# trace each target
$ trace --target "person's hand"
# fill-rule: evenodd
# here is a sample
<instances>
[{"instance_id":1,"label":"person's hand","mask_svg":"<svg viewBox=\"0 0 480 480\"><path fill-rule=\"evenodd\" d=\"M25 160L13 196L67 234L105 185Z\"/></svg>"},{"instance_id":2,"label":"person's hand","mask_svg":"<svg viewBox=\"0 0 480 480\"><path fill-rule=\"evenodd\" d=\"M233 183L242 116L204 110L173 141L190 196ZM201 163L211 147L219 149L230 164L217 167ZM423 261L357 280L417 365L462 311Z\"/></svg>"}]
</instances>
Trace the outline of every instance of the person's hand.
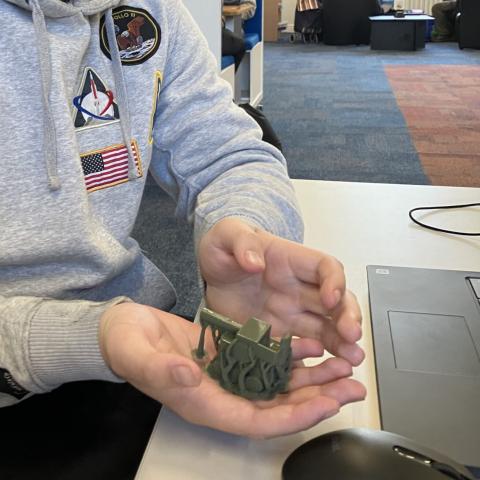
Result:
<instances>
[{"instance_id":1,"label":"person's hand","mask_svg":"<svg viewBox=\"0 0 480 480\"><path fill-rule=\"evenodd\" d=\"M333 257L299 244L282 239L235 218L228 218L219 222L204 235L199 244L199 262L202 275L206 283L206 301L208 307L241 323L253 316L272 324L272 335L282 336L286 333L301 337L307 337L319 340L325 349L335 356L345 359L353 366L360 364L365 354L357 344L361 337L361 315L359 306L353 294L347 290L343 266Z\"/></svg>"},{"instance_id":2,"label":"person's hand","mask_svg":"<svg viewBox=\"0 0 480 480\"><path fill-rule=\"evenodd\" d=\"M354 392L349 378L353 368L345 359L332 358L315 367L305 367L301 359L319 355L323 348L319 341L308 339L294 339L292 343L292 355L294 362L288 392L277 396L271 401L251 401L227 392L207 375L192 359L192 352L197 345L201 327L174 315L146 306L133 303L123 303L108 309L101 318L99 336L100 347L106 362L117 375L148 395L164 404L188 421L231 433L257 438L272 437L304 430L335 414L343 404L352 401L352 397L361 395L361 391ZM207 353L212 359L215 354L215 346L209 333L205 343Z\"/></svg>"}]
</instances>

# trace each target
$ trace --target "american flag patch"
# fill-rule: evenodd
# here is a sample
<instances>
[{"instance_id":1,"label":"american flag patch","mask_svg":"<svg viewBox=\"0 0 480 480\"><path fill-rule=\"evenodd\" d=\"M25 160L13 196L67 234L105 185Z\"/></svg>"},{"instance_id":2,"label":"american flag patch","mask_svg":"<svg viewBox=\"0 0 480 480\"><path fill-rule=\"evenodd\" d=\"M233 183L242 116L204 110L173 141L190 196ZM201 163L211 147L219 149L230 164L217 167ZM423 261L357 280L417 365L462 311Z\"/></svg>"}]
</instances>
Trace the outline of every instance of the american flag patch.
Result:
<instances>
[{"instance_id":1,"label":"american flag patch","mask_svg":"<svg viewBox=\"0 0 480 480\"><path fill-rule=\"evenodd\" d=\"M128 151L126 145L113 145L100 150L85 153L80 155L82 167L84 175L87 192L92 192L101 189L127 182L128 180ZM137 144L134 139L132 142L132 148L137 172L140 177L143 175Z\"/></svg>"}]
</instances>

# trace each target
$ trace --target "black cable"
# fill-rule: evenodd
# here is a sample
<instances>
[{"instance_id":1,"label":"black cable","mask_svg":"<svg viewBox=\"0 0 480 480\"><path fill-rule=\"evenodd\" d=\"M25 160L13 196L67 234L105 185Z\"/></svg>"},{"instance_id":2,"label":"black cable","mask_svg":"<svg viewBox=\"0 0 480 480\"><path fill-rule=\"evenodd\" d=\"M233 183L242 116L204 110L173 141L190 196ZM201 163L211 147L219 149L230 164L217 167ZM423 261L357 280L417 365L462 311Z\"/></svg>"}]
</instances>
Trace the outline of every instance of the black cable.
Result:
<instances>
[{"instance_id":1,"label":"black cable","mask_svg":"<svg viewBox=\"0 0 480 480\"><path fill-rule=\"evenodd\" d=\"M448 205L444 206L422 207L418 207L414 208L409 211L409 216L412 221L416 224L420 226L428 229L445 233L458 235L469 236L480 236L480 232L466 232L456 231L444 229L423 223L416 219L413 215L414 212L424 210L430 211L434 210L449 209L466 208L471 207L480 206L480 203L469 203L471 204Z\"/></svg>"}]
</instances>

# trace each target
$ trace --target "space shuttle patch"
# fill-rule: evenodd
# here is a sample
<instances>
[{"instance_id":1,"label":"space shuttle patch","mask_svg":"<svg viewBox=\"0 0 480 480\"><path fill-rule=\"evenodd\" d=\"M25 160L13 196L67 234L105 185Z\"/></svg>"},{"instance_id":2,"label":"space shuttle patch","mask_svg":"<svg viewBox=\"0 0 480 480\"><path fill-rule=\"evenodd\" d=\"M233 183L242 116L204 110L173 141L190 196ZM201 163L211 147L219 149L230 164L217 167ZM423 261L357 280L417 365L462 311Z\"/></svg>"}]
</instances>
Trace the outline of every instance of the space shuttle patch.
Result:
<instances>
[{"instance_id":1,"label":"space shuttle patch","mask_svg":"<svg viewBox=\"0 0 480 480\"><path fill-rule=\"evenodd\" d=\"M81 129L101 126L119 121L119 110L114 98L114 94L106 85L95 71L88 66L84 71L82 79L77 95L73 99L73 118L75 129Z\"/></svg>"}]
</instances>

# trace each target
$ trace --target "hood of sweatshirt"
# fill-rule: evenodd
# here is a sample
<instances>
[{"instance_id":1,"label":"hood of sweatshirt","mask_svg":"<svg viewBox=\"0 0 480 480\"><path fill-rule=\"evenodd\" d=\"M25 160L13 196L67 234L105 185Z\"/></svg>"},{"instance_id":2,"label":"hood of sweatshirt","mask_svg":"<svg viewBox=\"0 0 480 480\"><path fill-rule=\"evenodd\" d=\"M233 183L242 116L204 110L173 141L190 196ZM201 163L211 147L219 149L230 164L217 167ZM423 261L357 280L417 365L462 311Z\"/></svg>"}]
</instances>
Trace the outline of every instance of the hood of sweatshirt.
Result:
<instances>
[{"instance_id":1,"label":"hood of sweatshirt","mask_svg":"<svg viewBox=\"0 0 480 480\"><path fill-rule=\"evenodd\" d=\"M47 172L50 191L58 190L61 186L58 174L57 134L50 103L52 73L52 64L46 18L59 18L70 17L81 14L85 17L91 16L106 10L105 22L108 40L111 46L112 60L112 66L117 94L120 100L120 107L121 125L123 136L128 152L129 178L136 178L134 156L131 146L130 114L127 107L127 95L118 46L116 40L115 27L112 17L112 10L121 0L75 0L71 2L58 0L5 0L31 12L35 32L37 51L39 60L42 88L43 115L44 119L44 143L46 147L44 153L44 160Z\"/></svg>"},{"instance_id":2,"label":"hood of sweatshirt","mask_svg":"<svg viewBox=\"0 0 480 480\"><path fill-rule=\"evenodd\" d=\"M37 6L46 17L58 18L71 16L80 12L85 16L89 16L114 7L119 3L119 0L76 0L69 2L58 0L5 0L8 2L16 5L27 10L33 11Z\"/></svg>"}]
</instances>

